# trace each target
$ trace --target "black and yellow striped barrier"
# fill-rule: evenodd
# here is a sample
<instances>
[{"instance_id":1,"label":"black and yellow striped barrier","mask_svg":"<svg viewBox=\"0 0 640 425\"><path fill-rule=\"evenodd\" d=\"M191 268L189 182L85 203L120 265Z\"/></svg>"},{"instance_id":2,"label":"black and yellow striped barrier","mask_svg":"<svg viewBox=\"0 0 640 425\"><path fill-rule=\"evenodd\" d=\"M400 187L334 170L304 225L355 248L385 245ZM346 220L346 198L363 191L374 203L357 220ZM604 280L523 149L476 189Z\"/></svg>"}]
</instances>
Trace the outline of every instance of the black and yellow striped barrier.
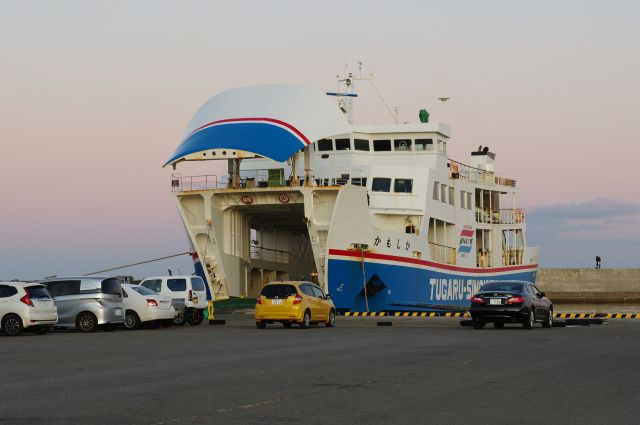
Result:
<instances>
[{"instance_id":1,"label":"black and yellow striped barrier","mask_svg":"<svg viewBox=\"0 0 640 425\"><path fill-rule=\"evenodd\" d=\"M345 312L343 316L350 317L434 317L449 317L453 318L470 317L469 312ZM640 319L640 313L555 313L553 318L564 319L594 318L609 319Z\"/></svg>"}]
</instances>

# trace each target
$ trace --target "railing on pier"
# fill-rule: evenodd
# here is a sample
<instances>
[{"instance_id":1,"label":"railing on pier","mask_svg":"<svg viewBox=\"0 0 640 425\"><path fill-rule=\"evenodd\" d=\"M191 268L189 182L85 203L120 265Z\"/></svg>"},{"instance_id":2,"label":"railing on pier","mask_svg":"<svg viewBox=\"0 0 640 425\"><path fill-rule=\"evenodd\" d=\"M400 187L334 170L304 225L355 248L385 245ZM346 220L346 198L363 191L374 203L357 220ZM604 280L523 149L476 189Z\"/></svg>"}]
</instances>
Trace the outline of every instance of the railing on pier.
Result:
<instances>
[{"instance_id":1,"label":"railing on pier","mask_svg":"<svg viewBox=\"0 0 640 425\"><path fill-rule=\"evenodd\" d=\"M429 243L430 252L432 261L448 264L455 265L456 263L456 248L430 242Z\"/></svg>"},{"instance_id":2,"label":"railing on pier","mask_svg":"<svg viewBox=\"0 0 640 425\"><path fill-rule=\"evenodd\" d=\"M497 224L520 224L525 222L525 209L505 209L493 210L476 208L476 223Z\"/></svg>"},{"instance_id":3,"label":"railing on pier","mask_svg":"<svg viewBox=\"0 0 640 425\"><path fill-rule=\"evenodd\" d=\"M516 181L512 179L504 178L496 176L494 173L474 167L449 159L447 165L449 169L449 174L450 178L468 180L474 183L488 185L492 185L516 187Z\"/></svg>"},{"instance_id":4,"label":"railing on pier","mask_svg":"<svg viewBox=\"0 0 640 425\"><path fill-rule=\"evenodd\" d=\"M252 245L250 251L250 257L253 259L273 262L282 263L289 263L289 259L290 253L286 251L279 250L261 247Z\"/></svg>"}]
</instances>

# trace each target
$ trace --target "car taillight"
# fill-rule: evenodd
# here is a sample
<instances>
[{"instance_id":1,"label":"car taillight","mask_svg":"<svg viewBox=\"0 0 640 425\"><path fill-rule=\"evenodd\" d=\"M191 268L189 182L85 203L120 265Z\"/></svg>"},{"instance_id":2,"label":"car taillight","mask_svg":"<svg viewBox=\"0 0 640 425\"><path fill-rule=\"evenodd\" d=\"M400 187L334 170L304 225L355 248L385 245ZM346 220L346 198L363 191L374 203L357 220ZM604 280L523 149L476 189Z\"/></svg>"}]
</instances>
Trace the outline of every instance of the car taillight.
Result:
<instances>
[{"instance_id":1,"label":"car taillight","mask_svg":"<svg viewBox=\"0 0 640 425\"><path fill-rule=\"evenodd\" d=\"M513 296L507 299L507 304L520 304L524 302L524 298L521 296Z\"/></svg>"},{"instance_id":2,"label":"car taillight","mask_svg":"<svg viewBox=\"0 0 640 425\"><path fill-rule=\"evenodd\" d=\"M146 302L147 302L147 306L153 306L157 307L158 305L157 301L154 299L147 299Z\"/></svg>"},{"instance_id":3,"label":"car taillight","mask_svg":"<svg viewBox=\"0 0 640 425\"><path fill-rule=\"evenodd\" d=\"M471 299L471 303L476 304L485 304L485 300L482 298L478 296L473 296Z\"/></svg>"},{"instance_id":4,"label":"car taillight","mask_svg":"<svg viewBox=\"0 0 640 425\"><path fill-rule=\"evenodd\" d=\"M258 296L256 299L256 304L261 304L261 296Z\"/></svg>"},{"instance_id":5,"label":"car taillight","mask_svg":"<svg viewBox=\"0 0 640 425\"><path fill-rule=\"evenodd\" d=\"M30 297L30 295L28 291L25 291L28 293L21 298L20 297L20 301L29 306L31 306L33 307L34 305Z\"/></svg>"},{"instance_id":6,"label":"car taillight","mask_svg":"<svg viewBox=\"0 0 640 425\"><path fill-rule=\"evenodd\" d=\"M193 295L192 290L189 290L188 295L188 300L191 301L193 300Z\"/></svg>"},{"instance_id":7,"label":"car taillight","mask_svg":"<svg viewBox=\"0 0 640 425\"><path fill-rule=\"evenodd\" d=\"M303 297L299 295L295 295L293 302L293 304L298 304L302 303L303 299Z\"/></svg>"}]
</instances>

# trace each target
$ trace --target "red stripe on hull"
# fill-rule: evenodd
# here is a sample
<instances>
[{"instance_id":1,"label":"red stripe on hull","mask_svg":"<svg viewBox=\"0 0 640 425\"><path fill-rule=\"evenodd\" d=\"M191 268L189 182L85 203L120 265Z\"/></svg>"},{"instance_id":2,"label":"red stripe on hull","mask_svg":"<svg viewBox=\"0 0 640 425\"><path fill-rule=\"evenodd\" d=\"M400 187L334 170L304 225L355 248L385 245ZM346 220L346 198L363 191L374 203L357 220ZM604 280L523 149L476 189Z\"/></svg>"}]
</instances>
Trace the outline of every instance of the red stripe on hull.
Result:
<instances>
[{"instance_id":1,"label":"red stripe on hull","mask_svg":"<svg viewBox=\"0 0 640 425\"><path fill-rule=\"evenodd\" d=\"M538 264L501 267L489 268L475 268L461 267L438 263L414 258L397 256L384 254L370 253L365 253L365 258L400 262L405 263L429 266L452 271L486 274L499 272L525 270L537 268ZM329 255L335 255L352 257L357 258L361 258L361 252L357 251L330 249L329 251Z\"/></svg>"},{"instance_id":2,"label":"red stripe on hull","mask_svg":"<svg viewBox=\"0 0 640 425\"><path fill-rule=\"evenodd\" d=\"M211 122L203 125L195 129L191 134L191 135L204 128L215 125L220 124L238 122L257 122L264 121L274 123L285 127L296 134L298 136L308 145L311 143L307 137L300 131L292 125L283 121L271 118L234 118L230 119L225 119Z\"/></svg>"}]
</instances>

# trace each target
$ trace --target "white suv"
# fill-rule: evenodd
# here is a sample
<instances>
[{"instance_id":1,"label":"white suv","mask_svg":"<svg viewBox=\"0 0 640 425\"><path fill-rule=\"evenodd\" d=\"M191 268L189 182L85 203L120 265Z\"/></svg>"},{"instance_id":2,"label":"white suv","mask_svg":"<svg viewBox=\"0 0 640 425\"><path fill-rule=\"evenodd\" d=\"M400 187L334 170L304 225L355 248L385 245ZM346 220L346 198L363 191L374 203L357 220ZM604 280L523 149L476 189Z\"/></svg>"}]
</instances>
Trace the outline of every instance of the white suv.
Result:
<instances>
[{"instance_id":1,"label":"white suv","mask_svg":"<svg viewBox=\"0 0 640 425\"><path fill-rule=\"evenodd\" d=\"M172 299L172 305L176 311L176 315L174 321L175 325L182 326L187 322L192 325L198 325L204 320L204 312L207 307L207 298L204 280L197 276L179 275L175 276L157 276L149 277L143 280L140 285L163 295L167 296Z\"/></svg>"},{"instance_id":2,"label":"white suv","mask_svg":"<svg viewBox=\"0 0 640 425\"><path fill-rule=\"evenodd\" d=\"M0 282L0 328L6 335L13 336L21 335L25 329L32 330L38 334L45 334L49 328L56 324L58 320L57 310L55 304L46 288L40 284L20 282Z\"/></svg>"}]
</instances>

